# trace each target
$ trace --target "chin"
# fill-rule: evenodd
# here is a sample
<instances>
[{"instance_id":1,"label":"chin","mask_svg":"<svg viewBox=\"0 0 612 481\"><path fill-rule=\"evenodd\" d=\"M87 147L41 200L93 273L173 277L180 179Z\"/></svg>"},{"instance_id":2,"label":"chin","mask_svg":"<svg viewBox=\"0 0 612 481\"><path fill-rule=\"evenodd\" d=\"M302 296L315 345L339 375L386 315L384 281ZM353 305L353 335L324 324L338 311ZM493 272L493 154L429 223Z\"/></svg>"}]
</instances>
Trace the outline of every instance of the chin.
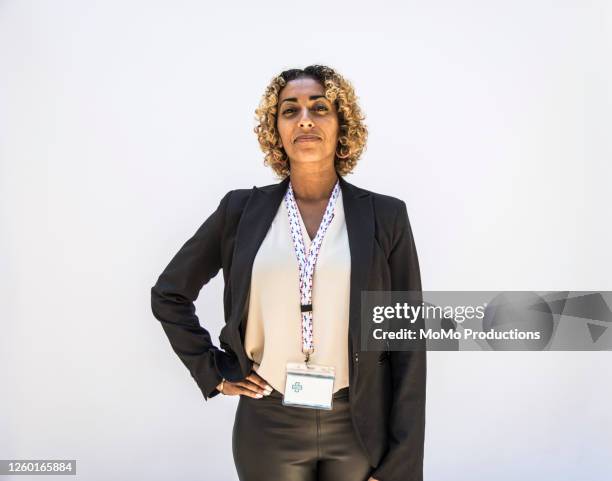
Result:
<instances>
[{"instance_id":1,"label":"chin","mask_svg":"<svg viewBox=\"0 0 612 481\"><path fill-rule=\"evenodd\" d=\"M297 163L314 163L321 162L328 156L323 153L314 150L311 152L299 152L299 154L291 157Z\"/></svg>"}]
</instances>

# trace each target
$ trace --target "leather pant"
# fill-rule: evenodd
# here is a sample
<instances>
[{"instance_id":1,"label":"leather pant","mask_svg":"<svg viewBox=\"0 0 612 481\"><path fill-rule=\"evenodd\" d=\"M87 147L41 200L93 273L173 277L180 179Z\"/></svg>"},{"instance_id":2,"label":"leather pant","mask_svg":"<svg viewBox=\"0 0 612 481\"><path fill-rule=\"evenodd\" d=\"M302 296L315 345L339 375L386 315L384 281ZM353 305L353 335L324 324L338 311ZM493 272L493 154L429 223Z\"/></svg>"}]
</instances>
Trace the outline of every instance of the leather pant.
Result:
<instances>
[{"instance_id":1,"label":"leather pant","mask_svg":"<svg viewBox=\"0 0 612 481\"><path fill-rule=\"evenodd\" d=\"M240 481L366 481L372 469L367 457L356 436L351 418L347 387L335 392L331 410L311 409L282 405L282 394L274 389L269 396L257 399L241 395L236 412L232 440L233 456Z\"/></svg>"}]
</instances>

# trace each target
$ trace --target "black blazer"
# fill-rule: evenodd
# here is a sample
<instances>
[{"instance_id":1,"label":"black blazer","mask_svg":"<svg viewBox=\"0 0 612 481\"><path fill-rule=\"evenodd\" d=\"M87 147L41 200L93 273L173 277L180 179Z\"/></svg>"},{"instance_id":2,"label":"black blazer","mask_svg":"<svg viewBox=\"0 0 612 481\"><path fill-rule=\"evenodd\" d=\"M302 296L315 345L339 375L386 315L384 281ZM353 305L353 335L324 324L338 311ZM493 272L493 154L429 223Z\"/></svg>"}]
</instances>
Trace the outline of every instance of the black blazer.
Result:
<instances>
[{"instance_id":1,"label":"black blazer","mask_svg":"<svg viewBox=\"0 0 612 481\"><path fill-rule=\"evenodd\" d=\"M351 184L340 177L351 258L348 352L349 356L349 384L352 419L358 436L375 470L371 475L384 481L422 481L426 396L426 351L360 351L360 307L362 290L422 291L417 254L405 203L399 199L365 190ZM253 261L287 189L289 181L289 176L279 183L257 188L233 190L225 195L216 209L171 260L150 291L153 315L160 321L173 349L187 368L207 400L220 393L215 389L223 378L232 381L244 379L251 371L252 362L247 356L243 346ZM200 289L223 268L225 325L219 336L221 349L213 345L210 334L199 322L194 305Z\"/></svg>"}]
</instances>

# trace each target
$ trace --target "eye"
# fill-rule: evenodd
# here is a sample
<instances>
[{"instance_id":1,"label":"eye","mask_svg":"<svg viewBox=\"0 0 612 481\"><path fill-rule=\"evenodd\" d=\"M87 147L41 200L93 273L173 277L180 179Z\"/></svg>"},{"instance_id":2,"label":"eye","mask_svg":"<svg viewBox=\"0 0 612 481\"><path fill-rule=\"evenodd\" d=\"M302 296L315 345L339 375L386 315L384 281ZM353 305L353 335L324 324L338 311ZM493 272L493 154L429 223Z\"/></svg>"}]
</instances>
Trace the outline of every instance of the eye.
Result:
<instances>
[{"instance_id":1,"label":"eye","mask_svg":"<svg viewBox=\"0 0 612 481\"><path fill-rule=\"evenodd\" d=\"M294 109L292 108L288 108L284 110L283 113L284 114L286 114L294 111Z\"/></svg>"},{"instance_id":2,"label":"eye","mask_svg":"<svg viewBox=\"0 0 612 481\"><path fill-rule=\"evenodd\" d=\"M325 106L326 105L320 104L315 107L315 110L320 111L326 111L330 110Z\"/></svg>"}]
</instances>

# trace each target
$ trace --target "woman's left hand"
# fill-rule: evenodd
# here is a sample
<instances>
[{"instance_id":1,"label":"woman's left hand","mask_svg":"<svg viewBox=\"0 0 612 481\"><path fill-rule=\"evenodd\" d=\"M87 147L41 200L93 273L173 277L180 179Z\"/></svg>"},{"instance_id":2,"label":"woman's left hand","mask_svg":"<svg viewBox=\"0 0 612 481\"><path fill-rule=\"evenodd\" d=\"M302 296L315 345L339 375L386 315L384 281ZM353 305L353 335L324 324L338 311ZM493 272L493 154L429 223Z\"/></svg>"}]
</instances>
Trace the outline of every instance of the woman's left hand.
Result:
<instances>
[{"instance_id":1,"label":"woman's left hand","mask_svg":"<svg viewBox=\"0 0 612 481\"><path fill-rule=\"evenodd\" d=\"M367 480L370 481L378 481L378 480L372 477L371 477Z\"/></svg>"}]
</instances>

